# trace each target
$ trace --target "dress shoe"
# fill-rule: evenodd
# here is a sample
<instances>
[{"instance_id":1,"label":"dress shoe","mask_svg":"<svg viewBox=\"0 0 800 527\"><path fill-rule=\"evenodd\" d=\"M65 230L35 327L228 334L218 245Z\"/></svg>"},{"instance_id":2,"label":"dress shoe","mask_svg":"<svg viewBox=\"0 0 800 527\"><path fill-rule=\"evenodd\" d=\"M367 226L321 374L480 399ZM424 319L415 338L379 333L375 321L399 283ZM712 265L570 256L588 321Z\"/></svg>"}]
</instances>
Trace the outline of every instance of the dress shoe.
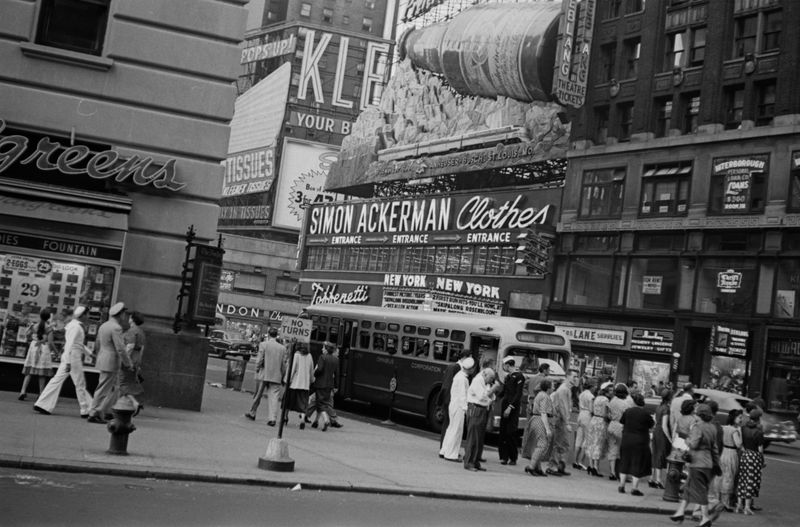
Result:
<instances>
[{"instance_id":1,"label":"dress shoe","mask_svg":"<svg viewBox=\"0 0 800 527\"><path fill-rule=\"evenodd\" d=\"M342 428L343 426L342 424L337 421L331 421L330 426L333 428Z\"/></svg>"},{"instance_id":2,"label":"dress shoe","mask_svg":"<svg viewBox=\"0 0 800 527\"><path fill-rule=\"evenodd\" d=\"M631 491L631 495L634 496L643 496L643 493L638 489L632 489Z\"/></svg>"},{"instance_id":3,"label":"dress shoe","mask_svg":"<svg viewBox=\"0 0 800 527\"><path fill-rule=\"evenodd\" d=\"M556 471L559 476L569 476L572 474L562 469L560 469Z\"/></svg>"},{"instance_id":4,"label":"dress shoe","mask_svg":"<svg viewBox=\"0 0 800 527\"><path fill-rule=\"evenodd\" d=\"M668 516L670 520L676 523L682 524L684 520L684 514L680 514L680 515L675 514L675 515Z\"/></svg>"},{"instance_id":5,"label":"dress shoe","mask_svg":"<svg viewBox=\"0 0 800 527\"><path fill-rule=\"evenodd\" d=\"M501 460L500 463L502 465L507 465L508 463L508 461L506 460Z\"/></svg>"},{"instance_id":6,"label":"dress shoe","mask_svg":"<svg viewBox=\"0 0 800 527\"><path fill-rule=\"evenodd\" d=\"M518 463L514 460L512 460L508 462L508 465L513 466L514 466Z\"/></svg>"},{"instance_id":7,"label":"dress shoe","mask_svg":"<svg viewBox=\"0 0 800 527\"><path fill-rule=\"evenodd\" d=\"M486 471L487 469L481 466L476 466L475 469L477 471Z\"/></svg>"},{"instance_id":8,"label":"dress shoe","mask_svg":"<svg viewBox=\"0 0 800 527\"><path fill-rule=\"evenodd\" d=\"M102 424L106 424L106 422L104 419L97 415L92 415L87 418L87 421L91 423Z\"/></svg>"},{"instance_id":9,"label":"dress shoe","mask_svg":"<svg viewBox=\"0 0 800 527\"><path fill-rule=\"evenodd\" d=\"M305 422L303 422L301 421L299 425L299 429L301 430L305 429Z\"/></svg>"},{"instance_id":10,"label":"dress shoe","mask_svg":"<svg viewBox=\"0 0 800 527\"><path fill-rule=\"evenodd\" d=\"M531 476L538 477L543 476L539 472L535 470L530 467L526 466L524 469L525 472Z\"/></svg>"},{"instance_id":11,"label":"dress shoe","mask_svg":"<svg viewBox=\"0 0 800 527\"><path fill-rule=\"evenodd\" d=\"M609 480L615 481L619 479L616 474L610 474L609 476Z\"/></svg>"},{"instance_id":12,"label":"dress shoe","mask_svg":"<svg viewBox=\"0 0 800 527\"><path fill-rule=\"evenodd\" d=\"M246 418L252 421L255 421L256 417L252 413L248 412L243 415L246 417Z\"/></svg>"},{"instance_id":13,"label":"dress shoe","mask_svg":"<svg viewBox=\"0 0 800 527\"><path fill-rule=\"evenodd\" d=\"M89 416L89 414L82 414L79 416L83 419L87 419Z\"/></svg>"},{"instance_id":14,"label":"dress shoe","mask_svg":"<svg viewBox=\"0 0 800 527\"><path fill-rule=\"evenodd\" d=\"M274 427L276 425L276 421L268 421L267 424L269 426Z\"/></svg>"},{"instance_id":15,"label":"dress shoe","mask_svg":"<svg viewBox=\"0 0 800 527\"><path fill-rule=\"evenodd\" d=\"M479 458L479 460L477 461L484 463L482 462L486 462L488 461L484 458Z\"/></svg>"},{"instance_id":16,"label":"dress shoe","mask_svg":"<svg viewBox=\"0 0 800 527\"><path fill-rule=\"evenodd\" d=\"M27 394L23 393L20 393L18 397L18 400L22 401L26 400Z\"/></svg>"},{"instance_id":17,"label":"dress shoe","mask_svg":"<svg viewBox=\"0 0 800 527\"><path fill-rule=\"evenodd\" d=\"M546 474L548 475L560 477L563 474L561 474L557 471L549 468L546 470Z\"/></svg>"},{"instance_id":18,"label":"dress shoe","mask_svg":"<svg viewBox=\"0 0 800 527\"><path fill-rule=\"evenodd\" d=\"M318 423L319 422L315 421L311 424L311 428L315 428L314 429L318 428Z\"/></svg>"},{"instance_id":19,"label":"dress shoe","mask_svg":"<svg viewBox=\"0 0 800 527\"><path fill-rule=\"evenodd\" d=\"M325 423L322 428L322 432L328 431L327 430L329 426L329 424L327 423Z\"/></svg>"},{"instance_id":20,"label":"dress shoe","mask_svg":"<svg viewBox=\"0 0 800 527\"><path fill-rule=\"evenodd\" d=\"M709 519L702 523L697 526L698 527L711 527L712 523L713 522Z\"/></svg>"},{"instance_id":21,"label":"dress shoe","mask_svg":"<svg viewBox=\"0 0 800 527\"><path fill-rule=\"evenodd\" d=\"M751 505L750 510L755 512L763 510L761 509L763 508L754 505Z\"/></svg>"},{"instance_id":22,"label":"dress shoe","mask_svg":"<svg viewBox=\"0 0 800 527\"><path fill-rule=\"evenodd\" d=\"M444 459L444 455L440 453L439 456L439 458Z\"/></svg>"},{"instance_id":23,"label":"dress shoe","mask_svg":"<svg viewBox=\"0 0 800 527\"><path fill-rule=\"evenodd\" d=\"M618 492L624 494L626 493L625 487L626 486L622 485L618 487Z\"/></svg>"},{"instance_id":24,"label":"dress shoe","mask_svg":"<svg viewBox=\"0 0 800 527\"><path fill-rule=\"evenodd\" d=\"M51 415L51 412L48 411L42 408L37 405L34 405L33 408L35 411L41 414L46 415Z\"/></svg>"}]
</instances>

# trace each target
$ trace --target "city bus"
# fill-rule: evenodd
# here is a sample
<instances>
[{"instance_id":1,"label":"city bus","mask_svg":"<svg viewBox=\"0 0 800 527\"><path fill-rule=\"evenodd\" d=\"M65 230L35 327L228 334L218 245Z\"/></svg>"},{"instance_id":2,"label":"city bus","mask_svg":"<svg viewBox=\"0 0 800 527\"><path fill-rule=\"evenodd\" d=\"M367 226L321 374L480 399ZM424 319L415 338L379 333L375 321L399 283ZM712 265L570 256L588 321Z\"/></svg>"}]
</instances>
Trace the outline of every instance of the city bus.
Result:
<instances>
[{"instance_id":1,"label":"city bus","mask_svg":"<svg viewBox=\"0 0 800 527\"><path fill-rule=\"evenodd\" d=\"M533 375L543 362L549 362L553 376L563 375L569 366L571 355L570 341L554 325L535 320L510 317L445 313L428 311L334 304L310 305L305 311L312 321L311 350L316 359L325 340L336 344L340 352L339 396L386 406L425 417L432 430L440 431L444 409L438 403L442 375L448 364L457 361L465 349L479 365L489 363L502 376L500 365L506 356L511 355L525 376Z\"/></svg>"}]
</instances>

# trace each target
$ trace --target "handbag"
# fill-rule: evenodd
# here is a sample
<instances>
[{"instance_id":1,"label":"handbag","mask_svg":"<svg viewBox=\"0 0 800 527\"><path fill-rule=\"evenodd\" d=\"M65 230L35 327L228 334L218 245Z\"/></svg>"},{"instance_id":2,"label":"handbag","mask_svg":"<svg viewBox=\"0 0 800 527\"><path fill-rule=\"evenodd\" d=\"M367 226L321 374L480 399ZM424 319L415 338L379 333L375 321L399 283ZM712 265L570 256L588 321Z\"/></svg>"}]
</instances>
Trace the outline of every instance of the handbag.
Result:
<instances>
[{"instance_id":1,"label":"handbag","mask_svg":"<svg viewBox=\"0 0 800 527\"><path fill-rule=\"evenodd\" d=\"M681 457L682 460L687 463L691 463L692 461L692 456L691 452L687 450L687 451L682 452Z\"/></svg>"}]
</instances>

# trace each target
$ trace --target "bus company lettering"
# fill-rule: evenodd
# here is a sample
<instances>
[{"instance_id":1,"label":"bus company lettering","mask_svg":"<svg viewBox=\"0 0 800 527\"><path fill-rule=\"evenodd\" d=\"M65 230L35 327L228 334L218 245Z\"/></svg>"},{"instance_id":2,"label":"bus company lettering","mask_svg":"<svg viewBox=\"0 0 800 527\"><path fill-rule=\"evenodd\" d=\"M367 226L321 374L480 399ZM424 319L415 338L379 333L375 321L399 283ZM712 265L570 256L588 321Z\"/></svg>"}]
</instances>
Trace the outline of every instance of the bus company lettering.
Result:
<instances>
[{"instance_id":1,"label":"bus company lettering","mask_svg":"<svg viewBox=\"0 0 800 527\"><path fill-rule=\"evenodd\" d=\"M331 284L324 286L316 282L312 283L312 297L311 304L360 304L369 301L369 286L365 285L359 285L353 291L346 293L336 293L337 284Z\"/></svg>"},{"instance_id":2,"label":"bus company lettering","mask_svg":"<svg viewBox=\"0 0 800 527\"><path fill-rule=\"evenodd\" d=\"M411 362L411 369L421 370L438 373L441 373L441 368L433 364L426 363L422 362Z\"/></svg>"},{"instance_id":3,"label":"bus company lettering","mask_svg":"<svg viewBox=\"0 0 800 527\"><path fill-rule=\"evenodd\" d=\"M493 207L494 201L491 197L476 195L466 201L457 213L453 214L454 197L384 201L357 204L347 203L311 208L308 231L310 235L356 233L400 233L453 230L524 229L534 224L545 224L553 211L549 204L540 209L520 206L524 196L519 194L512 200L507 200L498 207Z\"/></svg>"}]
</instances>

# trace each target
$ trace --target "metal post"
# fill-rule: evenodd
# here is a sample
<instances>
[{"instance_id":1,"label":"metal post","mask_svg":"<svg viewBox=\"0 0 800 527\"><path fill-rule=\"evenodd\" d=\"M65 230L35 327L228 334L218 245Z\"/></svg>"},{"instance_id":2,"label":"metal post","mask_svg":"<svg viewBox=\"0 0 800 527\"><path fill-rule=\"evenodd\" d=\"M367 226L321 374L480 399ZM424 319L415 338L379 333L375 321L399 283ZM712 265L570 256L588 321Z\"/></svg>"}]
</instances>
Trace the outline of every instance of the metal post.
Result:
<instances>
[{"instance_id":1,"label":"metal post","mask_svg":"<svg viewBox=\"0 0 800 527\"><path fill-rule=\"evenodd\" d=\"M296 341L293 340L289 348L289 361L287 371L286 385L282 402L281 407L280 420L277 439L282 439L284 424L287 418L287 406L288 394L290 387L293 367L295 346Z\"/></svg>"},{"instance_id":2,"label":"metal post","mask_svg":"<svg viewBox=\"0 0 800 527\"><path fill-rule=\"evenodd\" d=\"M181 284L178 296L178 305L173 324L173 330L175 334L180 332L183 319L182 314L184 297L188 294L189 286L187 283L191 253L196 235L193 224L188 229L186 235L186 253L181 274Z\"/></svg>"}]
</instances>

